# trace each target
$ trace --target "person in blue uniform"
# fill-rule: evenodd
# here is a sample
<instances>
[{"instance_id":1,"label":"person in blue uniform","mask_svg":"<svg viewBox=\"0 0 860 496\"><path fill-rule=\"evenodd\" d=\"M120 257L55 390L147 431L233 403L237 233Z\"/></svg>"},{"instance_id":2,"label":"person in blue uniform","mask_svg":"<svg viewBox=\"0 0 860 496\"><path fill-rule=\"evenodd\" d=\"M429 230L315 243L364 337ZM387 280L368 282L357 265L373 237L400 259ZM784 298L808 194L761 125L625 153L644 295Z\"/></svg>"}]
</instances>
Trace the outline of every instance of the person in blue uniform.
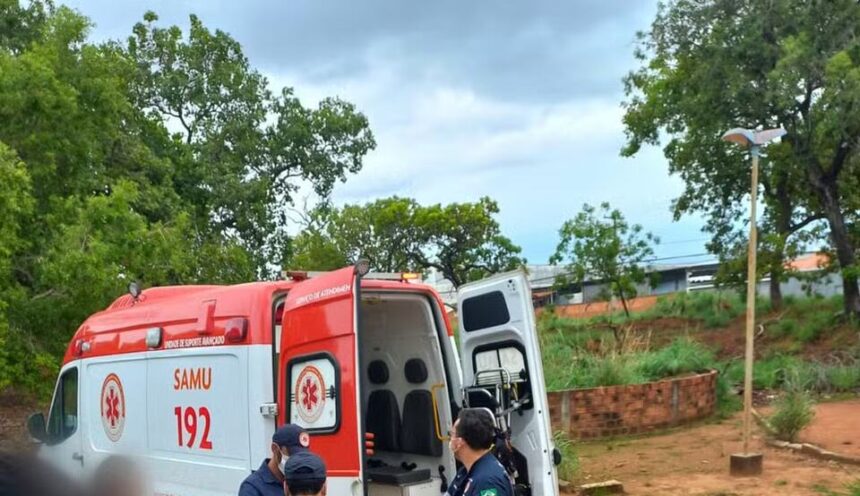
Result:
<instances>
[{"instance_id":1,"label":"person in blue uniform","mask_svg":"<svg viewBox=\"0 0 860 496\"><path fill-rule=\"evenodd\" d=\"M447 492L448 496L514 496L510 477L491 451L495 436L495 425L491 413L484 409L468 408L460 411L457 419L449 433L450 438L449 446L455 457L463 465L458 471Z\"/></svg>"},{"instance_id":2,"label":"person in blue uniform","mask_svg":"<svg viewBox=\"0 0 860 496\"><path fill-rule=\"evenodd\" d=\"M327 476L325 464L319 456L309 452L303 452L289 458L284 468L285 484L285 496L325 496L327 492L326 479Z\"/></svg>"},{"instance_id":3,"label":"person in blue uniform","mask_svg":"<svg viewBox=\"0 0 860 496\"><path fill-rule=\"evenodd\" d=\"M264 460L258 469L249 475L240 485L238 496L284 496L284 466L289 458L299 453L308 452L310 445L310 439L308 434L299 426L292 424L285 424L275 432L272 438L271 449L272 457Z\"/></svg>"}]
</instances>

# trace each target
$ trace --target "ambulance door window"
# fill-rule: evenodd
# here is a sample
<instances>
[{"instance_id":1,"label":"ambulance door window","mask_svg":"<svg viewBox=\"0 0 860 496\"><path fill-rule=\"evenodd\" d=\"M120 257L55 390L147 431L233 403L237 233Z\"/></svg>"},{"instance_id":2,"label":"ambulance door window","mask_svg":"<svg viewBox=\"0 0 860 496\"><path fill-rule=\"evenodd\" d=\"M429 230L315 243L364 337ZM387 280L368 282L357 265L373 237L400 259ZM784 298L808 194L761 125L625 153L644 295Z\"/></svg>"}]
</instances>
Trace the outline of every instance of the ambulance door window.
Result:
<instances>
[{"instance_id":1,"label":"ambulance door window","mask_svg":"<svg viewBox=\"0 0 860 496\"><path fill-rule=\"evenodd\" d=\"M288 403L287 408L289 421L302 427L312 433L333 433L339 429L341 416L340 395L337 390L341 387L338 361L327 351L293 358L287 365L287 375L290 388L287 392Z\"/></svg>"},{"instance_id":2,"label":"ambulance door window","mask_svg":"<svg viewBox=\"0 0 860 496\"><path fill-rule=\"evenodd\" d=\"M49 416L47 432L50 442L54 444L61 442L76 432L78 423L78 404L77 400L78 384L78 368L71 368L60 377Z\"/></svg>"}]
</instances>

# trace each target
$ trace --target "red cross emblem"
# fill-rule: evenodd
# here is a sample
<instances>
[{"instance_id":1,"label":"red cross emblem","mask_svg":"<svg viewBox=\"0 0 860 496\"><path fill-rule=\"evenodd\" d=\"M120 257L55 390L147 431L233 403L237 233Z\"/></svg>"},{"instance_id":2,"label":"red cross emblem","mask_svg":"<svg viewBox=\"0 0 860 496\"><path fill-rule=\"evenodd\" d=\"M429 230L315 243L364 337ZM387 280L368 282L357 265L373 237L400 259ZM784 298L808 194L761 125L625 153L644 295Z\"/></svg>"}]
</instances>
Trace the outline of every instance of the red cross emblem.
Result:
<instances>
[{"instance_id":1,"label":"red cross emblem","mask_svg":"<svg viewBox=\"0 0 860 496\"><path fill-rule=\"evenodd\" d=\"M302 369L298 375L295 385L295 399L296 409L300 419L304 421L306 426L311 427L322 415L325 402L325 383L321 372L314 366L308 365Z\"/></svg>"},{"instance_id":2,"label":"red cross emblem","mask_svg":"<svg viewBox=\"0 0 860 496\"><path fill-rule=\"evenodd\" d=\"M121 438L124 426L126 414L124 395L121 380L116 374L111 373L104 380L101 393L101 416L103 427L108 438L112 441L116 442Z\"/></svg>"}]
</instances>

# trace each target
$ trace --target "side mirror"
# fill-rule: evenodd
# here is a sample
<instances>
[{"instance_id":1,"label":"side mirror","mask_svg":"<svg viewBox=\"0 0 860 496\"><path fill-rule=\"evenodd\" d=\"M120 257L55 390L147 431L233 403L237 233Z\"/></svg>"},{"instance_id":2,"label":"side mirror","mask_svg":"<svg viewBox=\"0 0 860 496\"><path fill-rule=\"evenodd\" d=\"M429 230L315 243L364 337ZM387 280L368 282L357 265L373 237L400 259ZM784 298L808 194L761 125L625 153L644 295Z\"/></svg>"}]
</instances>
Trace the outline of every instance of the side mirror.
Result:
<instances>
[{"instance_id":1,"label":"side mirror","mask_svg":"<svg viewBox=\"0 0 860 496\"><path fill-rule=\"evenodd\" d=\"M27 428L30 435L34 440L41 442L46 442L48 437L47 435L45 418L43 413L34 413L29 416L27 420Z\"/></svg>"}]
</instances>

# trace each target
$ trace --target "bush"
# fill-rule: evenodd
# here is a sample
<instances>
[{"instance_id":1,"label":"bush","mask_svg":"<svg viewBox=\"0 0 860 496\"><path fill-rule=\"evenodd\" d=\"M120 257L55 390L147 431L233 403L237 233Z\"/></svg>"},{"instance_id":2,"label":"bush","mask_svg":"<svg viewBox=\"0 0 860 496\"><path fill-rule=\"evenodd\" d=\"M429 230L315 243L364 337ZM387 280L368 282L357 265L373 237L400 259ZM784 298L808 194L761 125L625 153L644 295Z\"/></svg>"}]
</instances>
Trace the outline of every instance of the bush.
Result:
<instances>
[{"instance_id":1,"label":"bush","mask_svg":"<svg viewBox=\"0 0 860 496\"><path fill-rule=\"evenodd\" d=\"M770 423L774 429L778 438L785 441L792 442L796 440L797 434L810 423L814 415L813 406L811 399L808 393L800 389L791 389L784 394L775 404L775 412L769 419Z\"/></svg>"},{"instance_id":2,"label":"bush","mask_svg":"<svg viewBox=\"0 0 860 496\"><path fill-rule=\"evenodd\" d=\"M802 342L807 343L812 342L818 339L823 331L832 325L832 313L826 308L816 310L812 311L806 315L805 321L796 332L795 337Z\"/></svg>"},{"instance_id":3,"label":"bush","mask_svg":"<svg viewBox=\"0 0 860 496\"><path fill-rule=\"evenodd\" d=\"M856 364L852 366L846 366L842 365L830 367L826 369L826 376L829 384L834 391L841 392L853 391L855 389L860 388L860 364Z\"/></svg>"},{"instance_id":4,"label":"bush","mask_svg":"<svg viewBox=\"0 0 860 496\"><path fill-rule=\"evenodd\" d=\"M715 361L713 352L701 344L687 338L677 338L666 347L654 352L643 354L640 359L638 367L639 372L648 380L655 380L692 372L699 372L714 366Z\"/></svg>"},{"instance_id":5,"label":"bush","mask_svg":"<svg viewBox=\"0 0 860 496\"><path fill-rule=\"evenodd\" d=\"M800 325L798 321L791 318L784 318L778 321L774 327L774 333L777 337L796 336L800 328Z\"/></svg>"},{"instance_id":6,"label":"bush","mask_svg":"<svg viewBox=\"0 0 860 496\"><path fill-rule=\"evenodd\" d=\"M649 314L654 317L678 317L699 320L708 328L725 326L734 319L743 314L745 310L745 305L739 296L733 292L726 293L713 291L702 291L690 293L680 293L669 296L658 298L657 303Z\"/></svg>"},{"instance_id":7,"label":"bush","mask_svg":"<svg viewBox=\"0 0 860 496\"><path fill-rule=\"evenodd\" d=\"M564 432L556 431L553 435L555 447L558 449L562 456L561 463L558 468L558 474L561 479L570 482L576 479L580 468L579 460L574 448L574 444Z\"/></svg>"},{"instance_id":8,"label":"bush","mask_svg":"<svg viewBox=\"0 0 860 496\"><path fill-rule=\"evenodd\" d=\"M46 400L50 399L58 370L58 361L51 355L36 347L26 335L20 331L9 327L0 319L0 393L12 389L19 393L31 394L38 400Z\"/></svg>"}]
</instances>

